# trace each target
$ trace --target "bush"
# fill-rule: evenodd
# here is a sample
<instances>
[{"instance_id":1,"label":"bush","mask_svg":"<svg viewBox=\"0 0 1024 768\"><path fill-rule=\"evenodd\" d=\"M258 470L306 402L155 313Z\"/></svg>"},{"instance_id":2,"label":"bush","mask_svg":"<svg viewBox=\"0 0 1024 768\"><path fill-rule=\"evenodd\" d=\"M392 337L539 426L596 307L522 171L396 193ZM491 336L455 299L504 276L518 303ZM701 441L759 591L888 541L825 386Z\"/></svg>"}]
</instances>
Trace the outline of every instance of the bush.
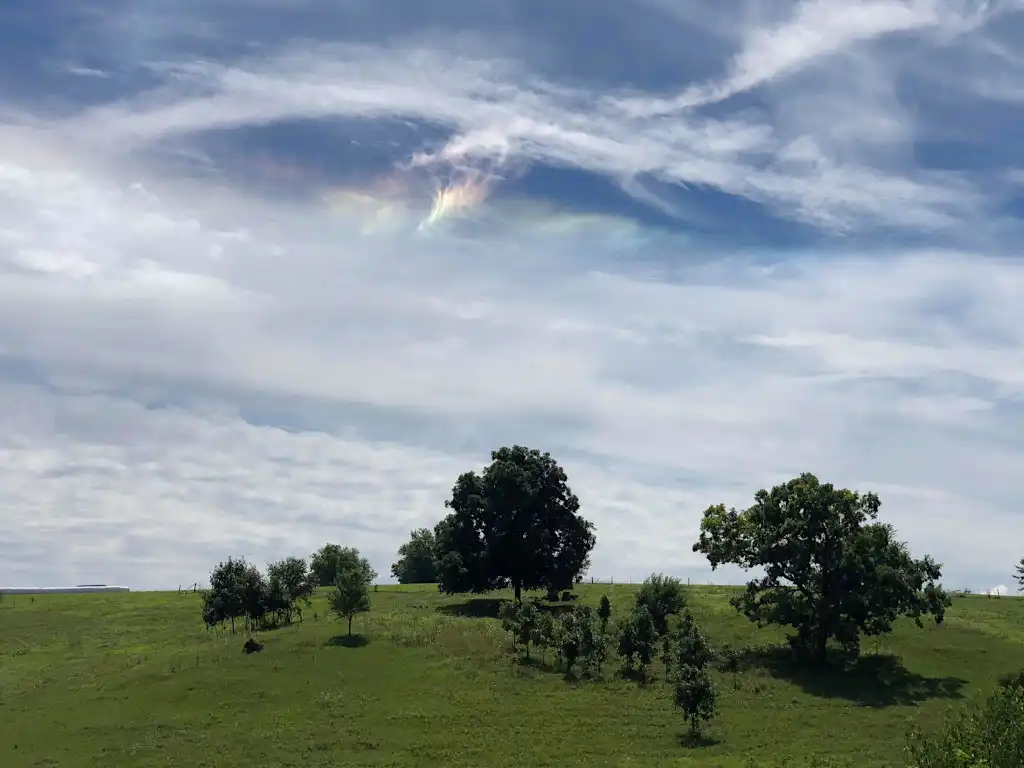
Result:
<instances>
[{"instance_id":1,"label":"bush","mask_svg":"<svg viewBox=\"0 0 1024 768\"><path fill-rule=\"evenodd\" d=\"M1013 686L1000 688L983 703L968 706L944 724L937 732L926 734L917 729L911 732L905 754L908 768L1019 768L1024 765L1024 689Z\"/></svg>"},{"instance_id":2,"label":"bush","mask_svg":"<svg viewBox=\"0 0 1024 768\"><path fill-rule=\"evenodd\" d=\"M657 636L654 620L646 604L639 603L621 626L619 634L618 653L623 657L625 673L632 674L635 668L640 675L641 682L646 682L646 671L656 652Z\"/></svg>"},{"instance_id":3,"label":"bush","mask_svg":"<svg viewBox=\"0 0 1024 768\"><path fill-rule=\"evenodd\" d=\"M703 725L714 717L717 707L717 695L713 682L705 669L684 665L677 672L674 694L674 703L682 710L690 725L690 735L695 738L699 736Z\"/></svg>"},{"instance_id":4,"label":"bush","mask_svg":"<svg viewBox=\"0 0 1024 768\"><path fill-rule=\"evenodd\" d=\"M659 635L665 634L668 630L668 617L683 610L686 604L686 590L678 579L660 574L653 574L644 581L636 595L635 602L636 607L645 606L654 622L655 632Z\"/></svg>"},{"instance_id":5,"label":"bush","mask_svg":"<svg viewBox=\"0 0 1024 768\"><path fill-rule=\"evenodd\" d=\"M1024 670L1008 673L1000 677L998 682L999 688L1024 688Z\"/></svg>"}]
</instances>

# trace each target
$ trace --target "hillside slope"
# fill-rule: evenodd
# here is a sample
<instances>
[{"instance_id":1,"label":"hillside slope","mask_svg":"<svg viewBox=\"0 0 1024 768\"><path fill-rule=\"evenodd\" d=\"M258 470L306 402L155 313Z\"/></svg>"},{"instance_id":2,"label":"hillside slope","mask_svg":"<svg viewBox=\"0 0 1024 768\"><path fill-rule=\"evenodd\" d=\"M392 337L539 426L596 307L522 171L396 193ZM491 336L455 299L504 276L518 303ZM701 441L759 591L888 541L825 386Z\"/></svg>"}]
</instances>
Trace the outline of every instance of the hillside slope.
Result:
<instances>
[{"instance_id":1,"label":"hillside slope","mask_svg":"<svg viewBox=\"0 0 1024 768\"><path fill-rule=\"evenodd\" d=\"M373 613L356 618L357 641L345 641L343 623L329 619L321 594L303 623L260 635L266 650L248 657L240 651L246 635L205 631L200 618L200 597L192 594L146 593L5 598L0 609L0 766L205 766L258 768L336 766L463 766L475 768L538 766L676 766L739 767L746 758L792 760L798 766L814 755L830 755L860 767L897 765L909 722L934 723L948 708L990 688L1001 673L1024 666L1024 600L957 597L944 626L919 629L906 622L886 642L866 641L860 667L844 676L796 674L775 650L783 634L754 627L729 607L727 588L693 588L691 607L712 642L750 649L750 667L737 674L716 672L722 703L707 744L693 749L679 745L684 726L665 686L657 682L644 689L624 680L566 682L558 672L512 662L508 640L492 617L493 598L443 598L431 587L382 587L373 594ZM594 603L607 591L617 612L627 608L634 587L594 585L581 588L581 600Z\"/></svg>"}]
</instances>

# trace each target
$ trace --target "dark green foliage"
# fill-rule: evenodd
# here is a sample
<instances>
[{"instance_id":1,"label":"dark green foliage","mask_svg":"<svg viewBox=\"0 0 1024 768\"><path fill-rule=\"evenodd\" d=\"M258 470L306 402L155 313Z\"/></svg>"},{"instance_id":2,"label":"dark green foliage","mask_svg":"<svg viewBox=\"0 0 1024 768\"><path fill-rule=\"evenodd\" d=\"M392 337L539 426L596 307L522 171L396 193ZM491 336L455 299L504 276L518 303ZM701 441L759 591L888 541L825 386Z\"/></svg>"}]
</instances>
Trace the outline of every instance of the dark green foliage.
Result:
<instances>
[{"instance_id":1,"label":"dark green foliage","mask_svg":"<svg viewBox=\"0 0 1024 768\"><path fill-rule=\"evenodd\" d=\"M534 603L529 602L518 604L517 628L519 641L524 647L527 659L530 659L530 646L533 640L539 619L539 611L537 607Z\"/></svg>"},{"instance_id":2,"label":"dark green foliage","mask_svg":"<svg viewBox=\"0 0 1024 768\"><path fill-rule=\"evenodd\" d=\"M1000 688L983 703L969 705L932 734L916 729L911 732L906 750L907 768L1019 768L1024 765L1024 689L1013 686Z\"/></svg>"},{"instance_id":3,"label":"dark green foliage","mask_svg":"<svg viewBox=\"0 0 1024 768\"><path fill-rule=\"evenodd\" d=\"M1006 688L1018 687L1019 688L1024 688L1024 670L1005 674L1000 677L998 683L999 687Z\"/></svg>"},{"instance_id":4,"label":"dark green foliage","mask_svg":"<svg viewBox=\"0 0 1024 768\"><path fill-rule=\"evenodd\" d=\"M309 604L313 589L304 559L290 558L269 565L266 577L253 565L242 559L229 558L214 569L210 577L210 589L204 593L202 611L204 622L209 628L229 620L234 633L236 619L244 619L247 629L254 632L283 623L290 623L295 612L301 614L300 603Z\"/></svg>"},{"instance_id":5,"label":"dark green foliage","mask_svg":"<svg viewBox=\"0 0 1024 768\"><path fill-rule=\"evenodd\" d=\"M346 619L348 623L348 636L351 637L353 619L356 614L370 611L370 590L371 578L366 569L357 564L343 569L338 575L334 588L331 593L329 599L331 609L339 618Z\"/></svg>"},{"instance_id":6,"label":"dark green foliage","mask_svg":"<svg viewBox=\"0 0 1024 768\"><path fill-rule=\"evenodd\" d=\"M575 665L580 662L586 672L598 671L604 659L602 639L597 631L596 617L592 607L587 605L575 605L573 609L562 615L556 624L555 641L557 656L567 673L573 673Z\"/></svg>"},{"instance_id":7,"label":"dark green foliage","mask_svg":"<svg viewBox=\"0 0 1024 768\"><path fill-rule=\"evenodd\" d=\"M694 620L692 615L687 610L683 615L680 624L671 634L673 653L673 666L677 668L689 666L704 670L713 658L713 653L706 639Z\"/></svg>"},{"instance_id":8,"label":"dark green foliage","mask_svg":"<svg viewBox=\"0 0 1024 768\"><path fill-rule=\"evenodd\" d=\"M713 683L706 669L685 665L676 671L674 690L674 702L682 711L690 725L690 733L693 738L699 736L703 725L714 717L717 707L717 694Z\"/></svg>"},{"instance_id":9,"label":"dark green foliage","mask_svg":"<svg viewBox=\"0 0 1024 768\"><path fill-rule=\"evenodd\" d=\"M623 659L625 671L628 673L639 672L641 682L646 682L647 670L656 653L658 636L652 615L645 604L636 605L619 629L618 653Z\"/></svg>"},{"instance_id":10,"label":"dark green foliage","mask_svg":"<svg viewBox=\"0 0 1024 768\"><path fill-rule=\"evenodd\" d=\"M309 606L314 589L313 579L303 558L289 557L277 562L269 564L267 570L267 595L268 599L267 612L275 614L278 623L292 623L294 613L301 619L301 605Z\"/></svg>"},{"instance_id":11,"label":"dark green foliage","mask_svg":"<svg viewBox=\"0 0 1024 768\"><path fill-rule=\"evenodd\" d=\"M549 454L514 445L491 452L491 463L481 473L469 472L458 477L446 506L453 511L435 526L434 554L438 570L439 589L444 593L484 592L503 587L513 587L517 601L521 601L521 590L551 586L562 588L571 586L578 575L586 569L595 540L592 524L579 515L579 501L569 488L565 473Z\"/></svg>"},{"instance_id":12,"label":"dark green foliage","mask_svg":"<svg viewBox=\"0 0 1024 768\"><path fill-rule=\"evenodd\" d=\"M713 569L727 562L746 569L763 568L767 575L749 582L745 593L732 601L736 608L761 626L773 624L796 628L790 644L803 656L817 663L825 662L828 640L835 639L851 659L859 653L860 635L873 636L887 634L898 616L908 616L922 627L922 616L930 614L940 624L951 601L939 584L942 568L928 556L915 561L903 543L896 540L892 526L875 522L881 502L874 493L862 494L820 483L814 475L806 474L770 490L757 491L754 505L745 511L727 510L724 505L711 506L703 514L700 538L692 549L706 554Z\"/></svg>"},{"instance_id":13,"label":"dark green foliage","mask_svg":"<svg viewBox=\"0 0 1024 768\"><path fill-rule=\"evenodd\" d=\"M723 672L738 673L741 663L741 655L739 651L729 644L723 644L718 650L715 655L718 669Z\"/></svg>"},{"instance_id":14,"label":"dark green foliage","mask_svg":"<svg viewBox=\"0 0 1024 768\"><path fill-rule=\"evenodd\" d=\"M1014 578L1018 585L1018 592L1024 590L1024 558L1022 558L1017 565L1015 569Z\"/></svg>"},{"instance_id":15,"label":"dark green foliage","mask_svg":"<svg viewBox=\"0 0 1024 768\"><path fill-rule=\"evenodd\" d=\"M656 633L663 636L668 630L669 617L680 612L685 607L686 601L685 589L679 580L662 574L652 574L643 583L637 592L635 601L637 606L644 605L649 611L653 621Z\"/></svg>"},{"instance_id":16,"label":"dark green foliage","mask_svg":"<svg viewBox=\"0 0 1024 768\"><path fill-rule=\"evenodd\" d=\"M355 569L361 571L367 584L372 584L378 575L367 559L362 557L357 549L353 547L345 547L335 544L326 544L311 557L310 568L315 586L322 587L329 587L335 585L339 576L342 571Z\"/></svg>"},{"instance_id":17,"label":"dark green foliage","mask_svg":"<svg viewBox=\"0 0 1024 768\"><path fill-rule=\"evenodd\" d=\"M519 628L520 624L520 612L521 604L514 601L502 601L499 606L498 616L500 620L503 631L510 633L512 641L512 646L514 651L519 640L520 634Z\"/></svg>"},{"instance_id":18,"label":"dark green foliage","mask_svg":"<svg viewBox=\"0 0 1024 768\"><path fill-rule=\"evenodd\" d=\"M245 616L245 605L244 584L249 565L244 558L236 559L230 558L214 568L210 576L210 589L204 593L202 613L204 621L208 626L216 626L228 620L231 624L231 631L235 632L235 620Z\"/></svg>"},{"instance_id":19,"label":"dark green foliage","mask_svg":"<svg viewBox=\"0 0 1024 768\"><path fill-rule=\"evenodd\" d=\"M602 634L606 633L608 628L608 624L612 614L611 602L606 594L601 596L597 613L600 624L600 630Z\"/></svg>"},{"instance_id":20,"label":"dark green foliage","mask_svg":"<svg viewBox=\"0 0 1024 768\"><path fill-rule=\"evenodd\" d=\"M433 530L428 528L422 528L410 532L410 540L401 545L398 551L398 559L391 567L391 573L398 582L403 584L424 583L434 583L438 582L437 567L434 558L435 535Z\"/></svg>"},{"instance_id":21,"label":"dark green foliage","mask_svg":"<svg viewBox=\"0 0 1024 768\"><path fill-rule=\"evenodd\" d=\"M547 648L554 644L556 632L556 623L550 612L544 611L539 611L537 620L534 630L532 640L533 644L541 649L542 659L546 661L546 652Z\"/></svg>"}]
</instances>

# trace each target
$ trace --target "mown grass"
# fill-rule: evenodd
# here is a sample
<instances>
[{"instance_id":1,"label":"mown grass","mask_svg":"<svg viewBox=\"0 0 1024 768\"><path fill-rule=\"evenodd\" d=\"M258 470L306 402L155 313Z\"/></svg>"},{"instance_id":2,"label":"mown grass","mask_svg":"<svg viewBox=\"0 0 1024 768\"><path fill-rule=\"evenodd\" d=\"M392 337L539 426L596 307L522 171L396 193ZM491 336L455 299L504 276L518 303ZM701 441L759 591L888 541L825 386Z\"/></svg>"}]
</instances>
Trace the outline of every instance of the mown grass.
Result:
<instances>
[{"instance_id":1,"label":"mown grass","mask_svg":"<svg viewBox=\"0 0 1024 768\"><path fill-rule=\"evenodd\" d=\"M778 652L783 633L755 628L728 606L729 589L693 587L690 606L713 644L745 649L745 666L737 673L715 673L720 691L720 713L701 747L682 746L685 726L664 684L645 687L611 676L605 681L567 681L558 672L513 660L508 639L493 618L494 600L440 597L432 587L382 587L373 594L373 612L356 618L357 641L345 641L343 623L328 618L325 597L318 596L304 623L262 634L265 651L247 657L240 650L246 636L204 630L198 594L146 593L6 598L0 609L0 766L67 768L82 766L298 767L335 766L465 766L474 768L540 766L690 766L740 768L750 759L805 766L814 756L833 756L842 766L899 766L906 732L912 721L928 726L967 698L990 690L1002 673L1024 667L1024 600L957 597L944 626L919 629L906 621L885 642L866 641L863 661L848 674L806 674L793 669ZM580 599L594 604L607 591L618 613L628 606L634 587L593 585L580 589Z\"/></svg>"}]
</instances>

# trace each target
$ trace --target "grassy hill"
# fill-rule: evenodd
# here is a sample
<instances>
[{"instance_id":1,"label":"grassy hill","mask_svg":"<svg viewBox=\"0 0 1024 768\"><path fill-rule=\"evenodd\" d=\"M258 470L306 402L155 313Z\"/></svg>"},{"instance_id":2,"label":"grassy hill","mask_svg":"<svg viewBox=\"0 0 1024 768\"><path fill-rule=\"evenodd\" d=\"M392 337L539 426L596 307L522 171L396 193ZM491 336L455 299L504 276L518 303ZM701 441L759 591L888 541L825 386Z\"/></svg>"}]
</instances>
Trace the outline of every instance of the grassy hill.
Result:
<instances>
[{"instance_id":1,"label":"grassy hill","mask_svg":"<svg viewBox=\"0 0 1024 768\"><path fill-rule=\"evenodd\" d=\"M728 606L729 589L696 587L691 592L691 608L713 644L748 648L748 666L739 673L714 673L720 689L720 712L703 747L680 746L685 725L660 681L645 688L623 680L568 682L555 671L512 661L508 638L493 618L494 599L441 598L432 587L382 587L373 594L373 612L356 618L357 641L345 641L343 624L328 617L325 598L318 596L304 623L261 634L266 650L248 657L240 651L246 635L204 631L198 595L167 593L6 597L0 609L0 763L4 768L102 766L203 766L259 768L337 766L463 766L474 768L540 766L689 766L741 768L748 758L802 765L818 754L860 767L897 765L909 723L935 724L949 708L991 688L1000 674L1024 667L1024 600L957 597L944 625L920 630L906 621L885 642L865 641L863 660L852 673L809 675L792 670L777 651L783 634L754 627ZM634 587L594 585L580 589L581 600L594 603L606 592L619 612L628 606Z\"/></svg>"}]
</instances>

